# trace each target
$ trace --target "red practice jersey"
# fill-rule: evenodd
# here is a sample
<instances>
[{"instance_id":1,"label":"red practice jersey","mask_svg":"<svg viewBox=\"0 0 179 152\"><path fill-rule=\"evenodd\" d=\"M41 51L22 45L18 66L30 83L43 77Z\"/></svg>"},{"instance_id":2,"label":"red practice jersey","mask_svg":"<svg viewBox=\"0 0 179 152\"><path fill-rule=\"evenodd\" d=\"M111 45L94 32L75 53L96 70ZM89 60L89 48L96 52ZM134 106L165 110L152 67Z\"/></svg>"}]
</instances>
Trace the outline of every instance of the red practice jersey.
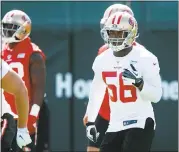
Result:
<instances>
[{"instance_id":1,"label":"red practice jersey","mask_svg":"<svg viewBox=\"0 0 179 152\"><path fill-rule=\"evenodd\" d=\"M14 71L18 73L23 80L27 88L28 92L29 100L29 105L32 100L31 85L30 74L29 70L30 62L30 58L33 53L38 52L43 56L43 57L45 61L45 56L43 52L40 50L38 46L31 42L30 38L26 38L25 40L19 43L12 49L9 48L8 45L4 46L3 50L2 51L2 57L9 65ZM17 114L15 103L15 99L13 95L6 92L4 92L5 99L11 107L11 109L13 113Z\"/></svg>"}]
</instances>

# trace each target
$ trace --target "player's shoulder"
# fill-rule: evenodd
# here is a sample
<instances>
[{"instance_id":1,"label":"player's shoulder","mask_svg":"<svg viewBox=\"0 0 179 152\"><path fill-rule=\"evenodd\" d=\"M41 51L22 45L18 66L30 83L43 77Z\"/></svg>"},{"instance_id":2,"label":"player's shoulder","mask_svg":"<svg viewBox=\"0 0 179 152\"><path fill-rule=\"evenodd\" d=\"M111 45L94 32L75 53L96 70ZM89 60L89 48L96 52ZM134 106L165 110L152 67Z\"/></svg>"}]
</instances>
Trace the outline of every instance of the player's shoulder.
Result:
<instances>
[{"instance_id":1,"label":"player's shoulder","mask_svg":"<svg viewBox=\"0 0 179 152\"><path fill-rule=\"evenodd\" d=\"M2 47L1 54L1 58L3 59L10 53L12 52L10 50L8 44L4 44Z\"/></svg>"},{"instance_id":2,"label":"player's shoulder","mask_svg":"<svg viewBox=\"0 0 179 152\"><path fill-rule=\"evenodd\" d=\"M41 58L45 59L45 55L43 51L39 48L39 46L34 43L31 42L32 52L32 57L34 58ZM35 57L33 57L33 56L34 56ZM38 56L39 56L40 57L38 57Z\"/></svg>"},{"instance_id":3,"label":"player's shoulder","mask_svg":"<svg viewBox=\"0 0 179 152\"><path fill-rule=\"evenodd\" d=\"M106 60L107 57L109 60L111 55L112 57L112 50L110 48L106 49L105 51L102 51L104 52L100 54L96 57L96 61L99 61L97 62L104 60Z\"/></svg>"},{"instance_id":4,"label":"player's shoulder","mask_svg":"<svg viewBox=\"0 0 179 152\"><path fill-rule=\"evenodd\" d=\"M5 52L8 51L8 47L9 49L8 44L4 44L3 46L2 44L2 48L1 52Z\"/></svg>"},{"instance_id":5,"label":"player's shoulder","mask_svg":"<svg viewBox=\"0 0 179 152\"><path fill-rule=\"evenodd\" d=\"M94 70L95 69L98 67L99 67L103 66L109 62L106 61L109 61L113 54L112 55L112 50L109 48L102 53L97 56L96 57L93 63Z\"/></svg>"},{"instance_id":6,"label":"player's shoulder","mask_svg":"<svg viewBox=\"0 0 179 152\"><path fill-rule=\"evenodd\" d=\"M145 46L137 42L134 42L133 45L134 46L142 48L145 48Z\"/></svg>"},{"instance_id":7,"label":"player's shoulder","mask_svg":"<svg viewBox=\"0 0 179 152\"><path fill-rule=\"evenodd\" d=\"M31 43L31 47L33 52L42 52L42 51L39 47L39 46L32 42Z\"/></svg>"},{"instance_id":8,"label":"player's shoulder","mask_svg":"<svg viewBox=\"0 0 179 152\"><path fill-rule=\"evenodd\" d=\"M101 46L98 51L98 55L99 55L108 49L108 45L106 44L105 44Z\"/></svg>"},{"instance_id":9,"label":"player's shoulder","mask_svg":"<svg viewBox=\"0 0 179 152\"><path fill-rule=\"evenodd\" d=\"M134 47L138 53L139 56L141 60L143 60L147 62L147 61L158 60L158 59L155 54L154 54L150 51L144 46L138 43L137 43L135 47L134 45Z\"/></svg>"}]
</instances>

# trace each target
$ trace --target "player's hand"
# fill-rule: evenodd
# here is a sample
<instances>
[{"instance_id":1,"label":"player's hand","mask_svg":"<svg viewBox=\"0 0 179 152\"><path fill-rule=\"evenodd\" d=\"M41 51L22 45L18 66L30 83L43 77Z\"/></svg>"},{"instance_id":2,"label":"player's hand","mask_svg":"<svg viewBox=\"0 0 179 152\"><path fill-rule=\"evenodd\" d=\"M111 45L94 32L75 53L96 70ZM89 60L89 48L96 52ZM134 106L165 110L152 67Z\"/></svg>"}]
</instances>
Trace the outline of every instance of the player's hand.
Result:
<instances>
[{"instance_id":1,"label":"player's hand","mask_svg":"<svg viewBox=\"0 0 179 152\"><path fill-rule=\"evenodd\" d=\"M130 65L130 70L128 69L124 69L123 73L122 74L122 75L124 79L124 80L129 81L135 86L138 87L142 85L143 83L143 78L142 77L136 69L131 63Z\"/></svg>"},{"instance_id":2,"label":"player's hand","mask_svg":"<svg viewBox=\"0 0 179 152\"><path fill-rule=\"evenodd\" d=\"M86 125L86 124L88 121L88 117L85 113L85 115L83 119L83 123L85 127Z\"/></svg>"},{"instance_id":3,"label":"player's hand","mask_svg":"<svg viewBox=\"0 0 179 152\"><path fill-rule=\"evenodd\" d=\"M19 148L22 149L28 149L26 146L30 144L32 141L27 128L18 128L17 131L16 141Z\"/></svg>"},{"instance_id":4,"label":"player's hand","mask_svg":"<svg viewBox=\"0 0 179 152\"><path fill-rule=\"evenodd\" d=\"M86 124L86 134L88 138L89 139L95 143L96 143L99 136L99 131L98 133L95 125L93 122L89 122L87 123Z\"/></svg>"}]
</instances>

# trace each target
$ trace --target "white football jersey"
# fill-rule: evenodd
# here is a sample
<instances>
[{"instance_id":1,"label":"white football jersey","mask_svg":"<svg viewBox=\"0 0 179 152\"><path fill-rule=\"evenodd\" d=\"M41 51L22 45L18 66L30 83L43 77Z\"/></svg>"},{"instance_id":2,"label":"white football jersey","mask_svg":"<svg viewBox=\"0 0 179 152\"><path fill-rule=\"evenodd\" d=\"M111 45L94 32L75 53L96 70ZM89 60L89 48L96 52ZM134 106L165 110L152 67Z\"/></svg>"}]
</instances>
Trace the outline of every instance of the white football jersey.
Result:
<instances>
[{"instance_id":1,"label":"white football jersey","mask_svg":"<svg viewBox=\"0 0 179 152\"><path fill-rule=\"evenodd\" d=\"M13 114L11 110L10 106L5 100L3 93L3 89L0 89L0 102L1 100L0 105L0 111L1 117L4 113L8 113ZM1 79L7 74L10 69L9 65L4 61L1 59L0 60L0 86L1 84Z\"/></svg>"},{"instance_id":2,"label":"white football jersey","mask_svg":"<svg viewBox=\"0 0 179 152\"><path fill-rule=\"evenodd\" d=\"M159 101L162 95L162 91L161 80L159 72L160 70L158 61L157 57L143 47L135 45L132 50L129 54L124 57L115 57L112 50L110 49L107 50L100 55L96 57L92 68L94 72L94 77L91 85L89 97L88 110L88 122L94 122L99 110L102 103L105 92L107 86L110 98L110 119L109 126L107 132L116 132L118 131L136 127L139 128L144 128L146 119L150 116L155 122L155 118L151 102L155 103ZM122 74L124 69L130 69L130 63L136 68L138 72L143 78L144 82L143 89L140 91L139 89L132 85L132 83L123 79Z\"/></svg>"}]
</instances>

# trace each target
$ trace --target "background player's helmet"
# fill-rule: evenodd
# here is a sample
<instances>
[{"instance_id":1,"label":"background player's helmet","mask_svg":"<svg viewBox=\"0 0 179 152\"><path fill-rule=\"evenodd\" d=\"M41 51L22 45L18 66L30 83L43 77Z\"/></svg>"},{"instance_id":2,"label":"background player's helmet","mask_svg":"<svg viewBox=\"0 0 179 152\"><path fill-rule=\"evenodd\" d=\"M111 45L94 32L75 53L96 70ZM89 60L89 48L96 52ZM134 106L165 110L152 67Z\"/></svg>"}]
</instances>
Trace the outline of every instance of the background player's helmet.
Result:
<instances>
[{"instance_id":1,"label":"background player's helmet","mask_svg":"<svg viewBox=\"0 0 179 152\"><path fill-rule=\"evenodd\" d=\"M102 29L104 26L108 18L113 14L117 12L126 12L133 16L134 16L134 14L131 8L126 5L122 4L114 4L110 6L105 10L103 17L100 22L100 28ZM103 38L105 38L105 36L102 30L101 29L101 33L100 31L102 38L104 39L105 43L107 41Z\"/></svg>"},{"instance_id":2,"label":"background player's helmet","mask_svg":"<svg viewBox=\"0 0 179 152\"><path fill-rule=\"evenodd\" d=\"M23 40L29 36L31 31L31 20L27 14L22 11L18 10L14 10L7 12L2 20L1 26L2 30L2 37L4 42L8 43L19 42Z\"/></svg>"},{"instance_id":3,"label":"background player's helmet","mask_svg":"<svg viewBox=\"0 0 179 152\"><path fill-rule=\"evenodd\" d=\"M124 12L119 12L115 13L110 16L105 24L104 28L102 29L105 34L108 45L113 51L119 51L125 48L131 47L133 43L137 37L138 28L137 27L137 22L133 16L128 13Z\"/></svg>"}]
</instances>

